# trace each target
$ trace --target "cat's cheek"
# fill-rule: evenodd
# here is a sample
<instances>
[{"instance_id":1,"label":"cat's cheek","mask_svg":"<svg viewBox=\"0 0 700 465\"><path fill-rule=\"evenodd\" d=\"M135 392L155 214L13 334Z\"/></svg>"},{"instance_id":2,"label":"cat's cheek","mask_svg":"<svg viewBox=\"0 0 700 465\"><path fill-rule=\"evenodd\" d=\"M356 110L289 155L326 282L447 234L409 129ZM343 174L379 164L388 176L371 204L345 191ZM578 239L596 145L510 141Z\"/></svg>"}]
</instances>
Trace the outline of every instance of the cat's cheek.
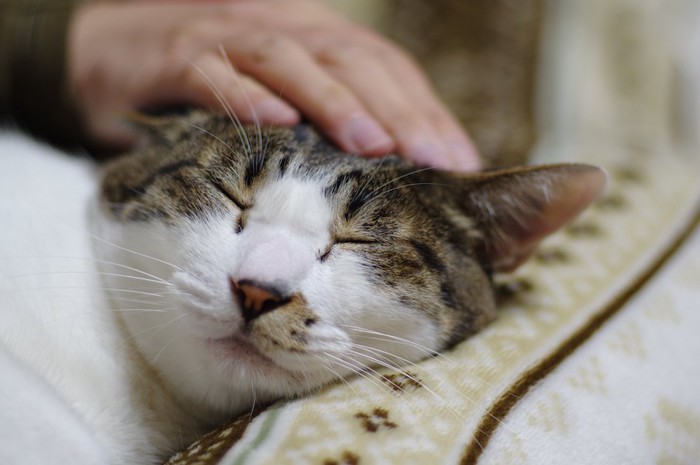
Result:
<instances>
[{"instance_id":1,"label":"cat's cheek","mask_svg":"<svg viewBox=\"0 0 700 465\"><path fill-rule=\"evenodd\" d=\"M302 349L286 350L278 350L269 354L270 358L278 365L292 371L307 373L326 371L328 366L333 364L335 360L342 357L352 349L352 341L348 333L332 325L320 323L315 325L304 334L304 344Z\"/></svg>"},{"instance_id":2,"label":"cat's cheek","mask_svg":"<svg viewBox=\"0 0 700 465\"><path fill-rule=\"evenodd\" d=\"M172 293L180 305L203 318L219 322L242 321L239 310L229 289L228 282L223 272L217 273L212 276L200 276L200 273L184 272L177 272L172 275L171 281L172 285Z\"/></svg>"}]
</instances>

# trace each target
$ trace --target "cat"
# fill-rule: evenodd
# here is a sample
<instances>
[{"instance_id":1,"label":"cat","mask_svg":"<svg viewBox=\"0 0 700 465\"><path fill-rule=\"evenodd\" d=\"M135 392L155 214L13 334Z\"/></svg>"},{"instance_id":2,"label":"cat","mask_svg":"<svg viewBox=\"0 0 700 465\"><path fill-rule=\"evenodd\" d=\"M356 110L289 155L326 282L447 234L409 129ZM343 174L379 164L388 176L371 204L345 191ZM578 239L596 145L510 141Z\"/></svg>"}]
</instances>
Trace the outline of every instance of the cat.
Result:
<instances>
[{"instance_id":1,"label":"cat","mask_svg":"<svg viewBox=\"0 0 700 465\"><path fill-rule=\"evenodd\" d=\"M598 168L578 164L520 168L474 174L452 173L417 167L395 156L371 159L344 154L307 126L264 129L233 124L226 118L198 110L181 117L141 117L140 122L150 140L136 150L105 164L98 178L97 167L14 135L0 136L3 179L0 266L0 463L157 464L206 430L260 403L302 395L373 366L394 366L417 361L464 340L496 318L491 273L513 270L531 254L540 241L584 210L603 190L607 176Z\"/></svg>"}]
</instances>

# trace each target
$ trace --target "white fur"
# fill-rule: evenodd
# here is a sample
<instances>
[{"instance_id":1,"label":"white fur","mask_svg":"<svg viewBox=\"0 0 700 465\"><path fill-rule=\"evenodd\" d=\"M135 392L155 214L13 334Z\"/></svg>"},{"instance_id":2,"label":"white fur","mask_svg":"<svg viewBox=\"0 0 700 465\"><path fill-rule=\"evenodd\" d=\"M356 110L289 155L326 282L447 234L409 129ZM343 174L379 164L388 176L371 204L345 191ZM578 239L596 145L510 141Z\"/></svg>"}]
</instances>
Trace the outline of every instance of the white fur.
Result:
<instances>
[{"instance_id":1,"label":"white fur","mask_svg":"<svg viewBox=\"0 0 700 465\"><path fill-rule=\"evenodd\" d=\"M157 462L156 456L180 446L178 440L189 440L186 433L201 430L259 402L301 393L336 379L337 373L346 375L379 358L389 362L420 359L426 352L415 345L435 349L437 329L426 318L372 287L361 257L338 246L323 263L318 258L330 245L333 208L323 194L324 181L287 178L269 183L257 194L241 234L233 232L239 211L186 221L177 227L150 223L119 224L101 214L95 203L96 176L90 163L68 157L16 135L0 134L0 215L4 225L0 230L0 441L0 463L144 464ZM309 329L307 353L281 353L262 358L245 344L218 346L218 338L239 338L244 321L228 286L231 278L271 282L302 295L319 318ZM400 344L355 330L356 326L409 340L412 344ZM369 345L381 352L360 350L352 344ZM394 353L394 358L377 354Z\"/></svg>"},{"instance_id":2,"label":"white fur","mask_svg":"<svg viewBox=\"0 0 700 465\"><path fill-rule=\"evenodd\" d=\"M112 312L107 308L97 275L86 218L86 204L96 188L91 166L84 161L72 159L17 135L3 134L0 138L0 215L3 225L0 229L0 409L0 463L46 464L55 463L105 463L104 456L112 463L132 463L137 456L149 456L144 442L153 438L149 431L139 425L145 413L132 397L129 368L131 361L116 331Z\"/></svg>"}]
</instances>

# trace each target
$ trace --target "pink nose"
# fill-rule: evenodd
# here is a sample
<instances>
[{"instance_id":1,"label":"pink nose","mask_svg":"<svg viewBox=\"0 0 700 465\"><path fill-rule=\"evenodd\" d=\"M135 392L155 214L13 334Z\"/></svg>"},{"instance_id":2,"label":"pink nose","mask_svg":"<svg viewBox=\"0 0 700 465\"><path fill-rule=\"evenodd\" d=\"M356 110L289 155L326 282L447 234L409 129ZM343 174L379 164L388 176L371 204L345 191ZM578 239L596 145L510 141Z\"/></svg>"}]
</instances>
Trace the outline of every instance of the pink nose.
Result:
<instances>
[{"instance_id":1,"label":"pink nose","mask_svg":"<svg viewBox=\"0 0 700 465\"><path fill-rule=\"evenodd\" d=\"M286 296L282 291L272 285L260 283L252 280L244 279L237 281L231 278L230 284L231 291L240 307L242 315L246 321L248 323L265 313L272 311L284 305L290 301L290 297Z\"/></svg>"}]
</instances>

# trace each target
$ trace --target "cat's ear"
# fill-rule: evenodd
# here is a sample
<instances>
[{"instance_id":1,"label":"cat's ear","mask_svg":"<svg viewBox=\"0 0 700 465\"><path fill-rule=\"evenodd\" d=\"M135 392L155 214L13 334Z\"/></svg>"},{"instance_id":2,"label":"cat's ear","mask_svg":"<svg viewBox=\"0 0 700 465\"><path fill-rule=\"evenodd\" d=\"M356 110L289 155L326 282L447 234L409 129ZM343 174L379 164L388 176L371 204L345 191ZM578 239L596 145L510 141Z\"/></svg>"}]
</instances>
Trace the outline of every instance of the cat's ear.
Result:
<instances>
[{"instance_id":1,"label":"cat's ear","mask_svg":"<svg viewBox=\"0 0 700 465\"><path fill-rule=\"evenodd\" d=\"M541 240L573 219L601 194L607 184L607 176L601 169L589 165L569 164L514 169L481 174L476 176L464 177L461 181L467 198L462 200L462 205L482 235L482 241L478 251L482 260L495 271L511 271L527 259Z\"/></svg>"}]
</instances>

